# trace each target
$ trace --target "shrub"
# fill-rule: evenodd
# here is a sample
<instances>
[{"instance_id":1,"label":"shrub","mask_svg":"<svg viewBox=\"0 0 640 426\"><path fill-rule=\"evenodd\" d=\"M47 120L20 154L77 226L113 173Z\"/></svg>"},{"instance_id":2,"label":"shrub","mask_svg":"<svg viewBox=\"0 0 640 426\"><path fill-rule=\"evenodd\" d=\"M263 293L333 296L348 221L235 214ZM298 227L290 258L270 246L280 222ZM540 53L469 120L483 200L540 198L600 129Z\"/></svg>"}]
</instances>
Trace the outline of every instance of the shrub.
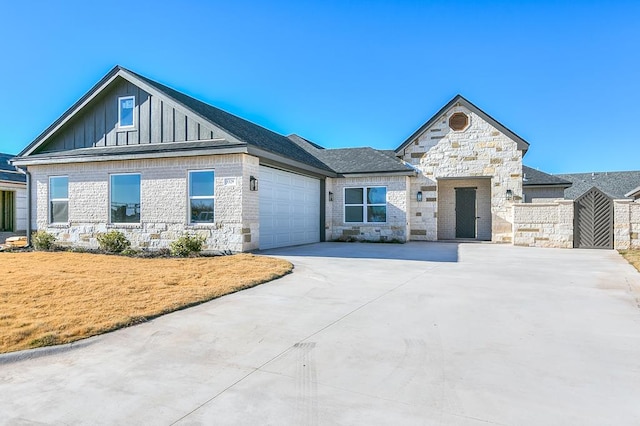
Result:
<instances>
[{"instance_id":1,"label":"shrub","mask_svg":"<svg viewBox=\"0 0 640 426\"><path fill-rule=\"evenodd\" d=\"M113 230L106 233L98 234L97 239L100 249L106 252L111 253L120 253L127 249L131 246L130 242L122 232L115 230Z\"/></svg>"},{"instance_id":2,"label":"shrub","mask_svg":"<svg viewBox=\"0 0 640 426\"><path fill-rule=\"evenodd\" d=\"M176 256L184 257L199 253L202 249L204 243L206 239L204 236L194 235L190 235L186 234L176 239L170 243L170 249L171 255Z\"/></svg>"},{"instance_id":3,"label":"shrub","mask_svg":"<svg viewBox=\"0 0 640 426\"><path fill-rule=\"evenodd\" d=\"M45 231L41 230L36 232L32 235L32 244L36 250L45 251L49 251L53 249L56 239L55 235Z\"/></svg>"},{"instance_id":4,"label":"shrub","mask_svg":"<svg viewBox=\"0 0 640 426\"><path fill-rule=\"evenodd\" d=\"M119 253L124 256L134 257L139 256L140 252L139 250L134 249L130 248L126 248Z\"/></svg>"}]
</instances>

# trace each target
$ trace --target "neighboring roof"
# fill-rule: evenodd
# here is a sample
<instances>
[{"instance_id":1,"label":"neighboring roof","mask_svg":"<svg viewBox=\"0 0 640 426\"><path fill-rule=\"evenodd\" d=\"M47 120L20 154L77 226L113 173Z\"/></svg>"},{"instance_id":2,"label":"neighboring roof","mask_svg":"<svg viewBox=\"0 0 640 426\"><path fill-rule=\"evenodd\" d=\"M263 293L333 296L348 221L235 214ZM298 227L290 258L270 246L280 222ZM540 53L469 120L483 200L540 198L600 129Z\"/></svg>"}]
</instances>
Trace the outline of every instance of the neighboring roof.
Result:
<instances>
[{"instance_id":1,"label":"neighboring roof","mask_svg":"<svg viewBox=\"0 0 640 426\"><path fill-rule=\"evenodd\" d=\"M483 111L475 105L462 96L458 94L435 114L424 124L403 142L394 152L399 152L403 149L417 137L438 120L439 120L442 115L456 104L460 104L476 114L511 139L516 142L518 149L523 151L523 156L529 148L529 143Z\"/></svg>"},{"instance_id":2,"label":"neighboring roof","mask_svg":"<svg viewBox=\"0 0 640 426\"><path fill-rule=\"evenodd\" d=\"M560 174L554 175L572 182L572 186L565 190L565 198L572 199L576 199L594 186L599 189L607 195L615 199L629 198L625 195L640 185L640 171L623 171L621 172L600 172L586 173Z\"/></svg>"},{"instance_id":3,"label":"neighboring roof","mask_svg":"<svg viewBox=\"0 0 640 426\"><path fill-rule=\"evenodd\" d=\"M568 187L573 184L569 181L556 176L545 173L539 170L534 169L524 165L522 166L523 176L523 186L551 186Z\"/></svg>"},{"instance_id":4,"label":"neighboring roof","mask_svg":"<svg viewBox=\"0 0 640 426\"><path fill-rule=\"evenodd\" d=\"M640 197L640 186L638 186L630 191L624 196L632 198Z\"/></svg>"},{"instance_id":5,"label":"neighboring roof","mask_svg":"<svg viewBox=\"0 0 640 426\"><path fill-rule=\"evenodd\" d=\"M9 160L14 157L14 155L8 154L0 153L0 181L6 181L13 182L22 183L26 182L26 175L22 173L15 167L9 163Z\"/></svg>"},{"instance_id":6,"label":"neighboring roof","mask_svg":"<svg viewBox=\"0 0 640 426\"><path fill-rule=\"evenodd\" d=\"M328 167L315 157L284 136L191 97L162 84L117 65L77 102L21 152L18 156L27 156L46 141L66 120L75 114L101 91L108 87L109 83L118 76L130 81L134 84L140 85L141 82L177 103L188 110L246 144L262 150L288 158L321 170L331 171ZM166 146L163 149L173 149Z\"/></svg>"}]
</instances>

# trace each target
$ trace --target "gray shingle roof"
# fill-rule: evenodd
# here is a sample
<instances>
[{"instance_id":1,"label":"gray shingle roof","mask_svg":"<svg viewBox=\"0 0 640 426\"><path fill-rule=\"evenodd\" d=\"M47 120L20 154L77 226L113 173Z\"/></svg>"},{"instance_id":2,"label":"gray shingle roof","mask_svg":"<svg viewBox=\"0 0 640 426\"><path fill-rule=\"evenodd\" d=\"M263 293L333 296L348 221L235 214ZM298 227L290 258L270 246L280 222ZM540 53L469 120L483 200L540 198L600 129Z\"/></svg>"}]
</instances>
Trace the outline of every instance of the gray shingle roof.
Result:
<instances>
[{"instance_id":1,"label":"gray shingle roof","mask_svg":"<svg viewBox=\"0 0 640 426\"><path fill-rule=\"evenodd\" d=\"M18 169L9 163L9 160L14 157L14 155L8 154L0 153L0 181L18 182L19 183L26 182L26 175L18 171Z\"/></svg>"},{"instance_id":2,"label":"gray shingle roof","mask_svg":"<svg viewBox=\"0 0 640 426\"><path fill-rule=\"evenodd\" d=\"M337 173L341 174L360 173L379 173L400 172L413 173L414 169L406 165L395 155L395 151L391 150L378 150L368 147L357 148L327 149L296 134L287 136L289 139L319 159Z\"/></svg>"},{"instance_id":3,"label":"gray shingle roof","mask_svg":"<svg viewBox=\"0 0 640 426\"><path fill-rule=\"evenodd\" d=\"M523 165L522 167L523 173L523 186L562 186L567 187L571 186L571 182L565 179L552 175L543 172Z\"/></svg>"},{"instance_id":4,"label":"gray shingle roof","mask_svg":"<svg viewBox=\"0 0 640 426\"><path fill-rule=\"evenodd\" d=\"M261 149L275 153L317 168L330 171L328 167L321 161L294 143L288 138L249 121L212 106L127 69L120 67L121 69L132 74L179 103L185 107L194 111L225 131L242 141Z\"/></svg>"},{"instance_id":5,"label":"gray shingle roof","mask_svg":"<svg viewBox=\"0 0 640 426\"><path fill-rule=\"evenodd\" d=\"M569 188L565 190L565 198L572 199L576 199L594 186L606 194L615 199L621 199L628 198L624 195L640 185L640 171L623 171L621 172L601 172L587 173L559 174L555 176L571 181L573 185Z\"/></svg>"},{"instance_id":6,"label":"gray shingle roof","mask_svg":"<svg viewBox=\"0 0 640 426\"><path fill-rule=\"evenodd\" d=\"M327 149L318 151L318 157L336 172L341 174L358 173L402 172L413 173L414 169L406 165L399 159L378 150L368 147L361 148Z\"/></svg>"}]
</instances>

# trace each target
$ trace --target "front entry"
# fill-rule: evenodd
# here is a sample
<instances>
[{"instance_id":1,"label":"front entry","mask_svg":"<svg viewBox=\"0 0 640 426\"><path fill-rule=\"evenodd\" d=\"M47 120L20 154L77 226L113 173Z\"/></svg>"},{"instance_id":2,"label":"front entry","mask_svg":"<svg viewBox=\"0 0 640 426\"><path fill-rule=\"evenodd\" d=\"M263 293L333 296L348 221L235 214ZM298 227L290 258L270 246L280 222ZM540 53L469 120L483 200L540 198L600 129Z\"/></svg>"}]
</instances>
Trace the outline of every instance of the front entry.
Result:
<instances>
[{"instance_id":1,"label":"front entry","mask_svg":"<svg viewBox=\"0 0 640 426\"><path fill-rule=\"evenodd\" d=\"M456 238L476 238L476 188L455 188L455 207L456 229Z\"/></svg>"}]
</instances>

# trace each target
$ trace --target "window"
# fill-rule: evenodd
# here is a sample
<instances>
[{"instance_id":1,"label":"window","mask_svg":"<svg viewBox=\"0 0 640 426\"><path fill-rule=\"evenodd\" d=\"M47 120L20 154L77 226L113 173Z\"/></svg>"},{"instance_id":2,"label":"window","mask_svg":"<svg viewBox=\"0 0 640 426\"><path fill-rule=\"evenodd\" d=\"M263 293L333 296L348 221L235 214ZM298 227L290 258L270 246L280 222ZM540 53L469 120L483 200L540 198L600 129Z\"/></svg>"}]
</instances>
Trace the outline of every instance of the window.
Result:
<instances>
[{"instance_id":1,"label":"window","mask_svg":"<svg viewBox=\"0 0 640 426\"><path fill-rule=\"evenodd\" d=\"M140 223L140 174L119 174L110 176L110 223Z\"/></svg>"},{"instance_id":2,"label":"window","mask_svg":"<svg viewBox=\"0 0 640 426\"><path fill-rule=\"evenodd\" d=\"M345 188L344 196L345 212L344 214L345 222L361 222L365 223L386 222L386 187L363 187L359 188Z\"/></svg>"},{"instance_id":3,"label":"window","mask_svg":"<svg viewBox=\"0 0 640 426\"><path fill-rule=\"evenodd\" d=\"M49 177L49 217L50 223L68 223L68 177L64 176L60 176L58 177Z\"/></svg>"},{"instance_id":4,"label":"window","mask_svg":"<svg viewBox=\"0 0 640 426\"><path fill-rule=\"evenodd\" d=\"M189 211L190 223L214 223L214 170L204 170L202 171L189 171Z\"/></svg>"},{"instance_id":5,"label":"window","mask_svg":"<svg viewBox=\"0 0 640 426\"><path fill-rule=\"evenodd\" d=\"M118 126L119 128L134 127L134 116L135 96L119 97L118 100L118 119L119 117Z\"/></svg>"}]
</instances>

